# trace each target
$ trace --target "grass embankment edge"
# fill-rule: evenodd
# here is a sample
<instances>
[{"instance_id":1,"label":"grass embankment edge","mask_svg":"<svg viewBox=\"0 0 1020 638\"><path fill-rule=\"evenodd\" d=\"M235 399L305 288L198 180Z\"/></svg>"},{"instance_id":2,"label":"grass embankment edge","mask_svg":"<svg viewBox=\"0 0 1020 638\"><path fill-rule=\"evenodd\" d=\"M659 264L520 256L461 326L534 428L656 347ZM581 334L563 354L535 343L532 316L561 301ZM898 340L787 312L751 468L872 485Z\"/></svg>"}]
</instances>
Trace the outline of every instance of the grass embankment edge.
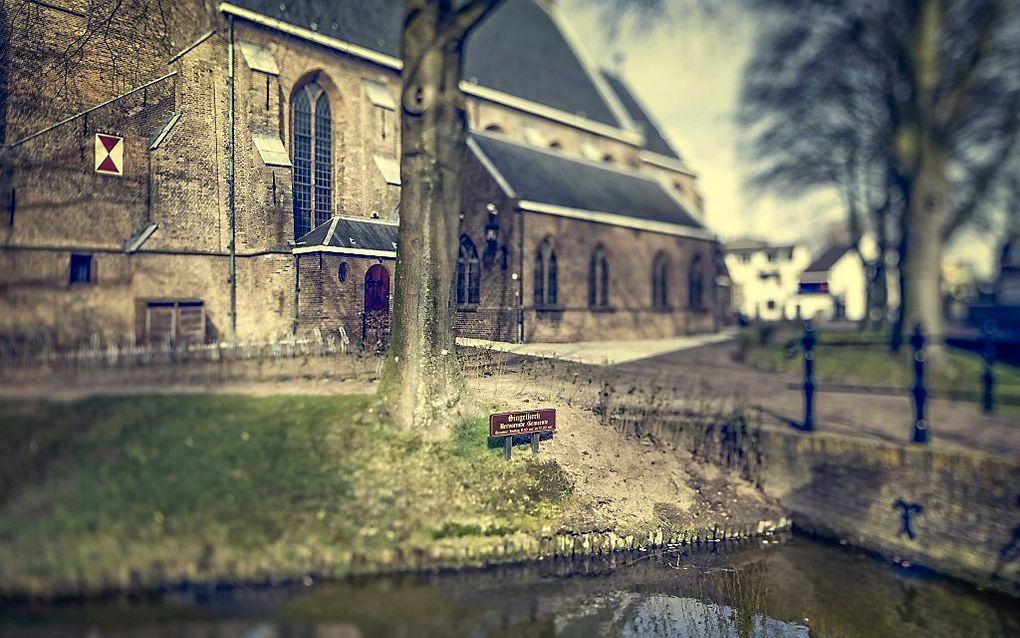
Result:
<instances>
[{"instance_id":1,"label":"grass embankment edge","mask_svg":"<svg viewBox=\"0 0 1020 638\"><path fill-rule=\"evenodd\" d=\"M439 442L396 431L381 421L374 396L252 398L228 395L157 395L125 397L99 397L71 403L0 401L0 597L49 598L158 590L178 586L277 582L407 570L476 567L553 557L583 556L693 542L741 538L786 528L789 521L750 521L724 528L587 529L573 523L589 504L579 502L564 471L553 460L522 453L506 464L501 450L487 445L486 423L480 419L463 422L448 441Z\"/></svg>"}]
</instances>

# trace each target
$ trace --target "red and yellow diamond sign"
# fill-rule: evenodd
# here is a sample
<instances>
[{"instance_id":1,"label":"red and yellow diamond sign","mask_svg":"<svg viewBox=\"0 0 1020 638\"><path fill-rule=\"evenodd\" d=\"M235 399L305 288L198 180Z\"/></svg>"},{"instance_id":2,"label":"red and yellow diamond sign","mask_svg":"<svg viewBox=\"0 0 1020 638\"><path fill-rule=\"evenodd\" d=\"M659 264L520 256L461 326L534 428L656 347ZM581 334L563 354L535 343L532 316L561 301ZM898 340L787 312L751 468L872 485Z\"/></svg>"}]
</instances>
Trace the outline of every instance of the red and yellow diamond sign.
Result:
<instances>
[{"instance_id":1,"label":"red and yellow diamond sign","mask_svg":"<svg viewBox=\"0 0 1020 638\"><path fill-rule=\"evenodd\" d=\"M124 138L112 135L97 133L95 137L95 172L103 174L122 176L123 172Z\"/></svg>"}]
</instances>

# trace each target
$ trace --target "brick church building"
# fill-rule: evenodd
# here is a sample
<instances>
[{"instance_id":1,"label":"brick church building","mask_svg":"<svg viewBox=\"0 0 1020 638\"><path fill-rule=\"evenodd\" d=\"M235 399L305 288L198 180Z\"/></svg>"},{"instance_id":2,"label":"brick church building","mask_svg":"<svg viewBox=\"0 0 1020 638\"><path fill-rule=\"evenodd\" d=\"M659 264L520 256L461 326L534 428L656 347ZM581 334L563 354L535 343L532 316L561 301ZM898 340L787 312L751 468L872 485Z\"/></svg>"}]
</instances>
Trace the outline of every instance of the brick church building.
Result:
<instances>
[{"instance_id":1,"label":"brick church building","mask_svg":"<svg viewBox=\"0 0 1020 638\"><path fill-rule=\"evenodd\" d=\"M89 340L154 343L278 337L343 328L354 341L385 338L392 302L399 213L399 48L403 0L236 0L232 2L128 0L111 16L89 0L3 0L0 53L0 338L17 348L41 341L70 348ZM459 335L509 341L562 341L659 337L716 330L720 316L721 251L715 236L704 227L696 176L619 77L594 69L549 2L507 0L469 37L462 83L471 131L461 212L462 233L456 285Z\"/></svg>"}]
</instances>

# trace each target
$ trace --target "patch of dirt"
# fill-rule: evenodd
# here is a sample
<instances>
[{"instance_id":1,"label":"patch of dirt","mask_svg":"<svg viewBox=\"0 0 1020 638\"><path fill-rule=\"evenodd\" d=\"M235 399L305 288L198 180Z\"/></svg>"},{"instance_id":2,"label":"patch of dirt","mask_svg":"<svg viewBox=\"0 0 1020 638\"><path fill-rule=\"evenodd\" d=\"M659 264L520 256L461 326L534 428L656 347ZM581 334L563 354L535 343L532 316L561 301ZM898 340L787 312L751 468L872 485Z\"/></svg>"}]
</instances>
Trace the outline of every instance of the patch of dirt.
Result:
<instances>
[{"instance_id":1,"label":"patch of dirt","mask_svg":"<svg viewBox=\"0 0 1020 638\"><path fill-rule=\"evenodd\" d=\"M633 438L603 424L592 408L596 399L594 390L587 396L580 396L571 388L571 401L564 401L565 389L555 380L539 382L512 375L471 379L469 385L481 410L510 411L550 407L557 409L557 430L552 440L542 441L540 454L556 460L573 482L578 508L568 517L568 526L578 532L603 529L646 530L660 526L676 528L694 525L700 528L752 525L763 519L777 519L783 512L750 483L667 443L656 442L649 437ZM514 451L514 458L532 454L529 448L519 445Z\"/></svg>"}]
</instances>

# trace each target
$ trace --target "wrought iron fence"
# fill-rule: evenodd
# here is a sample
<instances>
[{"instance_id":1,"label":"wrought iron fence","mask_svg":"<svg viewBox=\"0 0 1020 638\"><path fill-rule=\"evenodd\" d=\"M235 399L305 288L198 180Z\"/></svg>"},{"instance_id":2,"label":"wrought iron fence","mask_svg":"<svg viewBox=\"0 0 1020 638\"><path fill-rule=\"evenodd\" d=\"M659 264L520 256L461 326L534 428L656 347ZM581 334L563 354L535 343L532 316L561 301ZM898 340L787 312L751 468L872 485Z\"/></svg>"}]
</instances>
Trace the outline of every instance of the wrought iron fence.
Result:
<instances>
[{"instance_id":1,"label":"wrought iron fence","mask_svg":"<svg viewBox=\"0 0 1020 638\"><path fill-rule=\"evenodd\" d=\"M1020 406L1020 397L996 395L996 357L1001 341L993 323L986 323L981 329L978 349L982 361L979 392L949 389L930 389L926 378L929 338L920 324L915 325L908 341L911 351L911 366L912 382L910 387L881 386L846 383L819 383L816 378L816 364L818 360L820 340L815 326L809 321L804 324L802 336L797 340L791 340L784 345L784 355L793 358L799 350L803 360L803 380L801 384L804 402L802 429L809 431L815 430L815 403L817 393L824 392L900 395L909 394L912 400L914 412L911 440L916 443L927 443L929 439L929 423L927 417L928 400L932 398L980 402L983 412L990 414L995 412L998 404ZM853 338L849 339L829 338L820 343L826 347L878 348L890 349L889 340ZM961 338L950 338L939 341L944 345L960 347Z\"/></svg>"}]
</instances>

